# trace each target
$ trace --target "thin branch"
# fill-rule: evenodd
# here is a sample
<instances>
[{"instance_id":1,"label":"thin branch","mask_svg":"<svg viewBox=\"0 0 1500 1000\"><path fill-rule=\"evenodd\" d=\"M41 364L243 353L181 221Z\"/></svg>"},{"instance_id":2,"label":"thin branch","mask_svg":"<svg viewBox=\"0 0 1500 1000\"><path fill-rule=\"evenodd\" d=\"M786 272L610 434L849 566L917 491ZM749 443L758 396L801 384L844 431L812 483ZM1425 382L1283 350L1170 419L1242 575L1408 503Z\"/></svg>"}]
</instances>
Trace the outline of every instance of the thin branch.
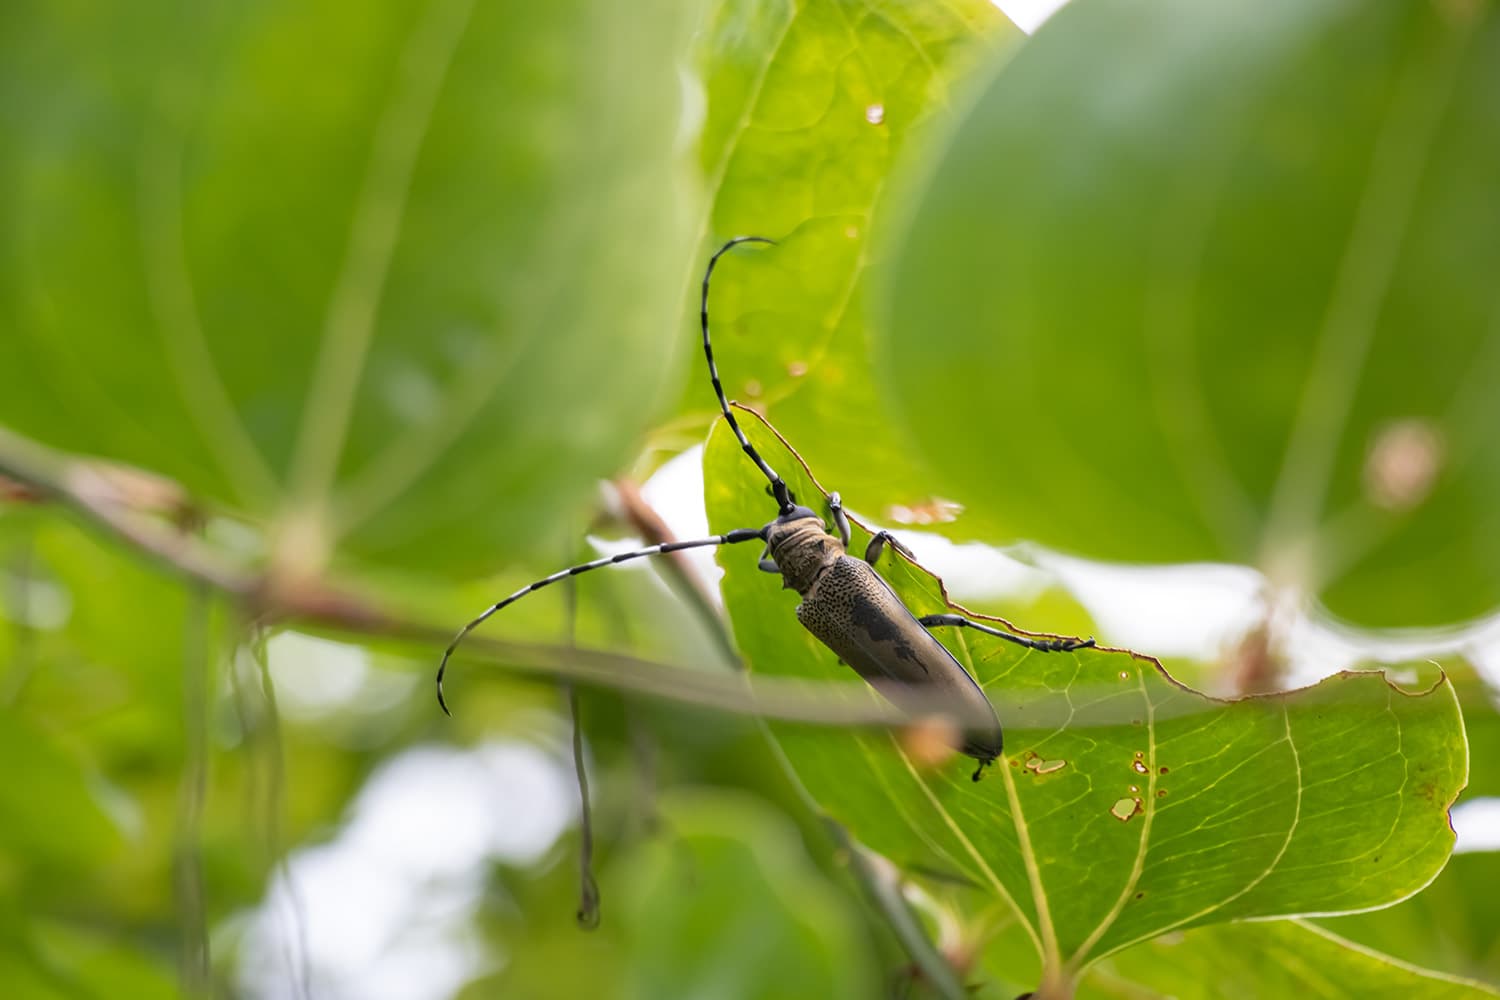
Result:
<instances>
[{"instance_id":1,"label":"thin branch","mask_svg":"<svg viewBox=\"0 0 1500 1000\"><path fill-rule=\"evenodd\" d=\"M22 482L42 496L70 509L90 523L185 580L202 582L238 600L250 620L281 622L306 629L379 638L418 646L423 653L445 647L452 632L387 614L360 595L339 590L320 579L278 577L228 557L174 524L139 513L129 492L120 487L133 471L70 457L0 427L0 474ZM467 661L481 654L512 672L618 691L712 711L782 721L839 727L900 728L925 715L953 714L941 699L907 712L875 697L866 684L733 674L664 664L617 653L495 640L473 635L465 646ZM986 720L957 718L957 725L982 725Z\"/></svg>"},{"instance_id":2,"label":"thin branch","mask_svg":"<svg viewBox=\"0 0 1500 1000\"><path fill-rule=\"evenodd\" d=\"M340 591L317 579L278 579L257 568L228 558L176 524L140 512L162 509L157 495L149 503L126 487L135 471L68 456L0 427L0 475L22 485L27 499L50 500L74 511L85 521L187 581L212 587L239 601L245 613L258 621L279 620L315 631L364 636L430 650L444 648L451 632L386 614L360 596ZM914 713L876 698L863 683L825 682L709 671L669 665L625 655L578 648L512 642L472 636L465 647L467 661L480 656L511 671L565 684L574 699L573 685L585 685L711 711L770 720L846 728L903 728L925 717L952 713L940 699ZM909 912L891 902L889 889L858 846L838 826L833 835L849 849L856 875L879 905L907 951L943 996L953 996L951 970L934 951ZM735 664L740 662L723 620L704 585L687 566L668 561L667 566L694 608ZM671 532L632 486L617 483L628 517L653 542L670 540ZM177 501L174 484L145 476ZM984 725L988 719L954 720L955 725Z\"/></svg>"},{"instance_id":3,"label":"thin branch","mask_svg":"<svg viewBox=\"0 0 1500 1000\"><path fill-rule=\"evenodd\" d=\"M579 792L580 812L580 841L578 863L580 884L579 901L576 917L578 925L585 930L597 929L601 918L601 897L593 871L594 844L592 810L583 741L583 732L577 687L570 683L563 686L572 727L571 744L576 783Z\"/></svg>"},{"instance_id":4,"label":"thin branch","mask_svg":"<svg viewBox=\"0 0 1500 1000\"><path fill-rule=\"evenodd\" d=\"M179 960L180 987L186 997L203 1000L211 996L211 958L206 912L202 850L202 818L207 785L208 751L207 721L208 709L208 676L211 653L208 635L211 595L201 583L191 588L190 601L185 613L183 648L183 721L186 740L185 763L179 791L173 855L175 893L182 933Z\"/></svg>"},{"instance_id":5,"label":"thin branch","mask_svg":"<svg viewBox=\"0 0 1500 1000\"><path fill-rule=\"evenodd\" d=\"M296 618L370 631L384 618L366 600L331 588L319 580L268 575L261 570L226 556L175 522L196 517L196 509L174 483L131 468L66 455L0 426L0 475L28 487L38 499L54 501L174 574L191 582L201 582L243 602L249 618ZM170 521L141 512L164 510L174 518Z\"/></svg>"},{"instance_id":6,"label":"thin branch","mask_svg":"<svg viewBox=\"0 0 1500 1000\"><path fill-rule=\"evenodd\" d=\"M261 710L252 728L245 732L266 771L266 786L263 797L253 796L250 801L250 817L263 819L263 841L267 871L278 874L284 891L284 910L286 925L280 936L294 1000L310 1000L313 994L306 912L298 881L290 863L290 854L283 846L283 827L287 811L287 774L282 723L274 680L270 669L266 629L252 628L247 629L248 641L241 641L241 647L248 650L255 667L260 689ZM237 677L240 667L237 661L231 664L230 676Z\"/></svg>"},{"instance_id":7,"label":"thin branch","mask_svg":"<svg viewBox=\"0 0 1500 1000\"><path fill-rule=\"evenodd\" d=\"M952 964L931 941L917 916L902 894L898 880L893 877L894 867L856 841L841 823L824 814L824 825L840 849L847 854L852 872L864 887L873 905L881 912L897 939L925 980L943 1000L966 1000L967 994Z\"/></svg>"},{"instance_id":8,"label":"thin branch","mask_svg":"<svg viewBox=\"0 0 1500 1000\"><path fill-rule=\"evenodd\" d=\"M877 698L864 683L815 681L775 676L756 676L672 665L616 652L499 640L471 635L464 646L466 662L478 659L503 666L504 670L552 681L572 681L580 684L716 712L788 722L837 727L901 728L925 714L952 713L935 698L931 713L909 713ZM395 619L367 633L427 651L443 646L451 637L451 632ZM337 631L358 632L363 630L335 624Z\"/></svg>"},{"instance_id":9,"label":"thin branch","mask_svg":"<svg viewBox=\"0 0 1500 1000\"><path fill-rule=\"evenodd\" d=\"M685 551L676 551L658 563L669 582L709 631L727 662L741 670L744 666L709 585L702 577ZM626 519L648 545L668 544L677 540L674 534L661 516L645 499L637 485L627 478L621 477L612 482Z\"/></svg>"},{"instance_id":10,"label":"thin branch","mask_svg":"<svg viewBox=\"0 0 1500 1000\"><path fill-rule=\"evenodd\" d=\"M112 465L68 457L0 426L0 474L24 484L41 497L62 504L149 557L177 575L202 582L231 595L245 597L257 590L257 577L225 559L190 534L138 514L119 478L111 475Z\"/></svg>"},{"instance_id":11,"label":"thin branch","mask_svg":"<svg viewBox=\"0 0 1500 1000\"><path fill-rule=\"evenodd\" d=\"M9 707L17 705L24 696L37 668L37 637L34 622L34 582L32 578L33 568L34 542L32 532L28 531L20 540L16 547L10 571L12 593L4 596L9 598L12 638L11 663L5 674L3 687L0 691L0 705Z\"/></svg>"},{"instance_id":12,"label":"thin branch","mask_svg":"<svg viewBox=\"0 0 1500 1000\"><path fill-rule=\"evenodd\" d=\"M580 804L580 842L578 863L580 884L579 901L576 917L579 926L586 930L597 929L601 918L601 905L599 889L593 871L593 822L585 753L580 703L576 684L566 682L562 687L566 700L572 728L571 747ZM578 581L570 579L564 585L566 608L566 643L570 650L576 648L576 632L578 609Z\"/></svg>"}]
</instances>

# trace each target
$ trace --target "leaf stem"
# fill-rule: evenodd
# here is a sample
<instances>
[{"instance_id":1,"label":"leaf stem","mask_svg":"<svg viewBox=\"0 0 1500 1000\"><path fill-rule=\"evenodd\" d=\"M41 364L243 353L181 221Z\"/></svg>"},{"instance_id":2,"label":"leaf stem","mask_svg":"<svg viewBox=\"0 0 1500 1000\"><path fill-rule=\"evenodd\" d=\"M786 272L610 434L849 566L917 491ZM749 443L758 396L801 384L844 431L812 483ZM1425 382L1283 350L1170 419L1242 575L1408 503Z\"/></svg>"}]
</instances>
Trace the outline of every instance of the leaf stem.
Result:
<instances>
[{"instance_id":1,"label":"leaf stem","mask_svg":"<svg viewBox=\"0 0 1500 1000\"><path fill-rule=\"evenodd\" d=\"M702 578L685 552L677 550L658 563L674 588L708 630L728 663L741 671L745 668L707 583ZM667 544L678 540L661 515L645 500L637 484L622 476L612 482L626 519L648 545Z\"/></svg>"},{"instance_id":2,"label":"leaf stem","mask_svg":"<svg viewBox=\"0 0 1500 1000\"><path fill-rule=\"evenodd\" d=\"M951 963L932 942L901 892L899 880L891 876L897 869L888 865L882 866L883 860L854 839L842 823L824 814L824 824L838 847L848 854L851 870L861 884L922 977L943 1000L966 1000L967 994Z\"/></svg>"},{"instance_id":3,"label":"leaf stem","mask_svg":"<svg viewBox=\"0 0 1500 1000\"><path fill-rule=\"evenodd\" d=\"M182 715L186 745L184 766L179 788L173 850L174 894L180 917L179 983L185 997L201 1000L211 997L211 955L207 924L202 849L202 820L207 789L208 745L207 725L209 664L211 657L209 636L210 592L201 583L193 587L184 617L182 673Z\"/></svg>"}]
</instances>

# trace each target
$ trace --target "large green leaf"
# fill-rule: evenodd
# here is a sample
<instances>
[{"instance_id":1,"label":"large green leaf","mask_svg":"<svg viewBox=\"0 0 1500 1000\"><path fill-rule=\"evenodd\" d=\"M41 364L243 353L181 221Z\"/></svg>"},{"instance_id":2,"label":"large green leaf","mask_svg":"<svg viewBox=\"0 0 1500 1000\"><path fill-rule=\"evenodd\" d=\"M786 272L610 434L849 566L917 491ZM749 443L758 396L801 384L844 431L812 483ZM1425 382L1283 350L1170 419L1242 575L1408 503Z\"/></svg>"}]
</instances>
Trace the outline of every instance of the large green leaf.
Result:
<instances>
[{"instance_id":1,"label":"large green leaf","mask_svg":"<svg viewBox=\"0 0 1500 1000\"><path fill-rule=\"evenodd\" d=\"M1173 997L1207 997L1216 1000L1257 1000L1264 997L1318 997L1324 1000L1363 1000L1369 996L1417 1000L1478 999L1497 996L1495 988L1479 980L1419 966L1338 936L1306 921L1295 920L1241 921L1169 933L1127 949L1091 965L1077 985L1075 1000L1114 1000L1124 997L1158 1000ZM989 991L981 995L1006 1000L1036 985L1028 976L1029 941L1014 927L984 937L983 971Z\"/></svg>"},{"instance_id":2,"label":"large green leaf","mask_svg":"<svg viewBox=\"0 0 1500 1000\"><path fill-rule=\"evenodd\" d=\"M1492 4L1286 0L1220 3L1081 0L1060 13L1001 71L955 136L918 205L889 277L889 321L877 337L884 377L936 474L931 486L969 505L965 530L996 540L1022 537L1101 559L1158 562L1217 560L1252 564L1361 624L1426 625L1467 619L1500 605L1500 344L1493 277L1500 267L1500 126L1500 24Z\"/></svg>"},{"instance_id":3,"label":"large green leaf","mask_svg":"<svg viewBox=\"0 0 1500 1000\"><path fill-rule=\"evenodd\" d=\"M916 457L894 435L872 372L865 323L865 300L880 233L905 203L896 192L910 185L901 164L927 139L947 127L972 90L968 77L1020 37L987 0L928 3L787 0L765 3L723 0L698 47L708 106L700 155L712 205L700 229L705 248L735 234L758 234L780 240L776 248L741 251L715 273L711 307L718 363L728 395L760 409L803 442L818 466L835 473L871 505L918 505L926 495L912 492ZM696 441L715 404L700 359L684 395L684 421Z\"/></svg>"},{"instance_id":4,"label":"large green leaf","mask_svg":"<svg viewBox=\"0 0 1500 1000\"><path fill-rule=\"evenodd\" d=\"M263 522L284 558L317 567L330 550L467 572L494 563L496 553L530 546L631 455L684 346L672 333L696 198L680 127L679 56L692 5L584 0L529 5L437 0L371 6L334 0L231 4L30 2L8 7L0 47L0 211L7 220L0 256L5 362L0 365L0 421L55 446L127 460L185 482L193 491Z\"/></svg>"},{"instance_id":5,"label":"large green leaf","mask_svg":"<svg viewBox=\"0 0 1500 1000\"><path fill-rule=\"evenodd\" d=\"M1356 945L1313 925L1298 921L1245 922L1196 930L1179 937L1173 936L1125 953L1093 970L1078 995L1083 1000L1119 997L1125 990L1150 991L1123 995L1206 996L1224 1000L1255 1000L1262 997L1316 997L1332 1000L1474 1000L1500 995L1493 987L1416 967Z\"/></svg>"},{"instance_id":6,"label":"large green leaf","mask_svg":"<svg viewBox=\"0 0 1500 1000\"><path fill-rule=\"evenodd\" d=\"M1459 848L1437 879L1420 894L1396 907L1321 921L1332 932L1412 963L1500 983L1500 900L1492 888L1500 883L1500 850L1464 849L1464 835L1460 833ZM1500 796L1500 715L1491 690L1473 668L1462 662L1444 664L1461 704L1473 771L1459 804ZM1483 829L1471 829L1483 839Z\"/></svg>"},{"instance_id":7,"label":"large green leaf","mask_svg":"<svg viewBox=\"0 0 1500 1000\"><path fill-rule=\"evenodd\" d=\"M970 782L971 761L953 759L929 770L893 736L778 729L778 739L812 795L870 846L903 864L960 876L1013 909L1028 929L1050 976L1067 979L1100 957L1163 932L1246 917L1353 910L1391 903L1420 889L1441 869L1453 843L1446 813L1467 776L1466 747L1456 698L1446 681L1421 694L1404 693L1375 672L1340 674L1311 689L1223 703L1179 686L1152 660L1125 651L1031 652L996 639L944 636L986 691L1007 728L1006 756L983 782ZM792 617L796 599L755 567L755 552L724 550L724 596L741 650L756 671L840 679L844 670ZM718 425L705 453L708 512L715 531L757 525L775 513L758 472L723 425ZM764 424L746 412L747 432L804 503L820 503L822 493L800 461ZM937 580L887 554L880 572L916 614L946 609ZM870 535L860 529L852 547L861 552Z\"/></svg>"}]
</instances>

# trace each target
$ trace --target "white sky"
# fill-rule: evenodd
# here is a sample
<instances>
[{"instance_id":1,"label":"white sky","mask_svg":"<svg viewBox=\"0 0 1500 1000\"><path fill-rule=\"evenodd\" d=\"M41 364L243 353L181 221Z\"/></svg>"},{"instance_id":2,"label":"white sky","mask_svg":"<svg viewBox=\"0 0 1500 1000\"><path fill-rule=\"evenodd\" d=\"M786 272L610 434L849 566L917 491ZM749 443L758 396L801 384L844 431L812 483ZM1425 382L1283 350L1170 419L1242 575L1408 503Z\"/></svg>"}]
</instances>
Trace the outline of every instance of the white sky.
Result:
<instances>
[{"instance_id":1,"label":"white sky","mask_svg":"<svg viewBox=\"0 0 1500 1000\"><path fill-rule=\"evenodd\" d=\"M1066 0L993 0L996 6L1006 13L1014 23L1024 31L1031 33L1057 9L1061 7Z\"/></svg>"}]
</instances>

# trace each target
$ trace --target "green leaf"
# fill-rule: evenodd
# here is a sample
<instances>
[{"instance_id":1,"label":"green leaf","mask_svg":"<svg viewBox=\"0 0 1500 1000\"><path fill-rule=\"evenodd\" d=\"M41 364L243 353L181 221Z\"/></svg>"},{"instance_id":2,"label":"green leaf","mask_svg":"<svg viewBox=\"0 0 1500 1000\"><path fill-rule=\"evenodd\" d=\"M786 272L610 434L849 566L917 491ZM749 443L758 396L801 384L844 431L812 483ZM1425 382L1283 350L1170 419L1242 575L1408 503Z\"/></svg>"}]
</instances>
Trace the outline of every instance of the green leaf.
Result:
<instances>
[{"instance_id":1,"label":"green leaf","mask_svg":"<svg viewBox=\"0 0 1500 1000\"><path fill-rule=\"evenodd\" d=\"M0 709L0 759L16 762L0 787L0 880L26 882L35 878L39 888L59 873L66 874L117 848L121 842L120 832L103 808L100 779L62 746L58 737L14 709Z\"/></svg>"},{"instance_id":2,"label":"green leaf","mask_svg":"<svg viewBox=\"0 0 1500 1000\"><path fill-rule=\"evenodd\" d=\"M594 481L627 462L677 371L676 292L688 267L695 189L680 138L678 56L692 6L661 1L625 6L601 0L525 5L450 0L370 6L333 0L195 5L156 0L131 4L27 3L8 11L0 51L0 212L8 219L0 266L7 363L0 367L0 421L54 446L131 462L180 480L196 493L263 523L285 558L316 566L331 551L464 573L493 563L496 553L537 546L549 526L590 499Z\"/></svg>"},{"instance_id":3,"label":"green leaf","mask_svg":"<svg viewBox=\"0 0 1500 1000\"><path fill-rule=\"evenodd\" d=\"M1491 4L1359 4L1333 0L1216 3L1083 0L1062 11L998 74L957 133L918 204L889 274L888 321L876 336L881 371L936 475L930 486L969 505L964 531L994 540L1022 537L1098 559L1161 562L1216 560L1251 564L1360 624L1427 625L1464 620L1500 605L1500 401L1494 275L1500 267L1500 204L1492 195L1500 157L1500 23Z\"/></svg>"},{"instance_id":4,"label":"green leaf","mask_svg":"<svg viewBox=\"0 0 1500 1000\"><path fill-rule=\"evenodd\" d=\"M101 766L125 759L141 769L149 762L175 768L184 749L182 705L188 595L178 582L166 578L131 555L85 531L65 517L57 514L36 527L33 544L37 569L44 569L68 610L65 628L39 636L38 666L30 683L28 705L85 745Z\"/></svg>"},{"instance_id":5,"label":"green leaf","mask_svg":"<svg viewBox=\"0 0 1500 1000\"><path fill-rule=\"evenodd\" d=\"M876 995L867 948L849 903L811 863L794 827L754 798L708 790L675 794L664 807L675 837L644 843L630 863L620 919L626 922L633 947L632 977L638 997L861 998Z\"/></svg>"},{"instance_id":6,"label":"green leaf","mask_svg":"<svg viewBox=\"0 0 1500 1000\"><path fill-rule=\"evenodd\" d=\"M718 6L699 48L708 113L700 149L712 204L699 235L705 249L739 233L777 238L778 247L740 250L715 272L711 307L715 352L727 395L759 408L806 445L809 456L873 505L918 504L927 497L911 492L916 458L891 431L885 403L872 374L864 307L878 239L900 210L912 153L949 124L972 90L969 77L1020 37L988 0L920 4L839 0L781 0L771 3L726 0ZM699 360L681 404L695 442L715 403Z\"/></svg>"},{"instance_id":7,"label":"green leaf","mask_svg":"<svg viewBox=\"0 0 1500 1000\"><path fill-rule=\"evenodd\" d=\"M507 957L505 969L471 987L472 996L687 998L862 999L878 995L869 946L851 900L814 866L794 827L764 801L742 793L697 788L674 790L661 800L662 834L619 847L600 874L603 904L601 927L580 939L574 925L578 873L571 865L557 865L544 877L505 874L506 896L519 899L520 907L501 914L500 945Z\"/></svg>"},{"instance_id":8,"label":"green leaf","mask_svg":"<svg viewBox=\"0 0 1500 1000\"><path fill-rule=\"evenodd\" d=\"M1328 930L1411 963L1500 983L1500 901L1491 887L1500 884L1500 850L1469 850L1454 854L1440 875L1420 894L1394 907L1320 921ZM1500 717L1492 693L1472 667L1460 661L1443 665L1460 701L1473 770L1459 804L1498 795L1500 789Z\"/></svg>"},{"instance_id":9,"label":"green leaf","mask_svg":"<svg viewBox=\"0 0 1500 1000\"><path fill-rule=\"evenodd\" d=\"M6 995L13 1000L90 1000L107 997L129 997L141 1000L170 1000L182 996L165 963L139 946L92 930L37 920L0 935L0 980L6 984Z\"/></svg>"},{"instance_id":10,"label":"green leaf","mask_svg":"<svg viewBox=\"0 0 1500 1000\"><path fill-rule=\"evenodd\" d=\"M847 734L778 727L777 737L810 793L872 848L909 867L946 872L966 880L1018 913L1051 975L1070 976L1104 955L1171 930L1249 917L1353 910L1393 903L1429 883L1447 858L1453 841L1446 813L1466 778L1467 758L1457 700L1445 680L1419 696L1399 690L1378 673L1344 673L1303 691L1224 703L1179 686L1151 659L1124 651L1034 652L985 636L939 634L985 689L1006 728L1006 755L982 782L969 781L973 761L951 759L929 770L891 734ZM755 553L724 549L724 596L741 650L756 671L833 679L848 676L832 654L796 623L795 598L755 567ZM758 524L775 513L761 478L722 424L711 435L704 459L709 518L715 532ZM823 494L801 462L761 421L744 414L748 435L805 504L819 504ZM916 615L948 608L936 579L887 554L879 570ZM860 528L851 549L861 553L870 535Z\"/></svg>"},{"instance_id":11,"label":"green leaf","mask_svg":"<svg viewBox=\"0 0 1500 1000\"><path fill-rule=\"evenodd\" d=\"M1300 921L1246 922L1196 930L1179 937L1164 938L1125 953L1093 969L1078 995L1081 1000L1120 997L1123 989L1149 990L1151 995L1206 996L1234 1000L1274 996L1315 996L1329 1000L1468 1000L1500 995L1490 986L1420 968L1354 944L1316 926Z\"/></svg>"},{"instance_id":12,"label":"green leaf","mask_svg":"<svg viewBox=\"0 0 1500 1000\"><path fill-rule=\"evenodd\" d=\"M1500 904L1491 888L1500 883L1500 851L1455 853L1438 877L1418 895L1390 908L1318 921L1326 930L1410 963L1500 983Z\"/></svg>"}]
</instances>

